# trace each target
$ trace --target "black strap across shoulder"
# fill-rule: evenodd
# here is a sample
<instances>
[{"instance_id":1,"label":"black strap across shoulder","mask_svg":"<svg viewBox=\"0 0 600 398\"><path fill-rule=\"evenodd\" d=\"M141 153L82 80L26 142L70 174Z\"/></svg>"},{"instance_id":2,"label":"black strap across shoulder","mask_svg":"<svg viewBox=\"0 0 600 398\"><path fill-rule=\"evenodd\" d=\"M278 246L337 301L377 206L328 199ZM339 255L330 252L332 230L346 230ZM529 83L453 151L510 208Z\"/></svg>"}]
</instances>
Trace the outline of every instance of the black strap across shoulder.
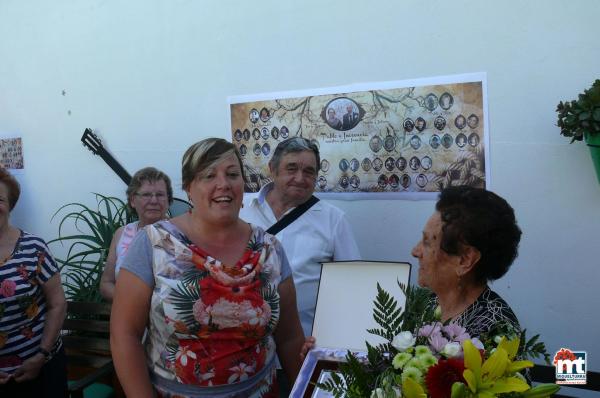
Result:
<instances>
[{"instance_id":1,"label":"black strap across shoulder","mask_svg":"<svg viewBox=\"0 0 600 398\"><path fill-rule=\"evenodd\" d=\"M310 208L320 200L313 195L307 200L307 201L299 205L266 230L266 232L270 234L275 235L296 220Z\"/></svg>"}]
</instances>

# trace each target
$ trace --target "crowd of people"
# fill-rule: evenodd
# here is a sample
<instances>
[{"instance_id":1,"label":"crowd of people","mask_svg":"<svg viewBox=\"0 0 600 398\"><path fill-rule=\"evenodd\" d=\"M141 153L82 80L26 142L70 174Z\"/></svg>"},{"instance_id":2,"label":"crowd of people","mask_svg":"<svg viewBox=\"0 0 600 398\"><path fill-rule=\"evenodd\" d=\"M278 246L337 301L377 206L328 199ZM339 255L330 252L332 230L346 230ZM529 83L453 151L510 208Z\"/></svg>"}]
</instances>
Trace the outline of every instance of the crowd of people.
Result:
<instances>
[{"instance_id":1,"label":"crowd of people","mask_svg":"<svg viewBox=\"0 0 600 398\"><path fill-rule=\"evenodd\" d=\"M114 235L101 281L101 295L112 304L111 327L111 350L117 374L127 397L275 397L286 394L296 378L306 352L316 344L311 334L322 261L358 260L361 256L345 212L313 195L321 162L318 147L305 138L295 137L278 143L268 164L273 181L254 194L244 194L244 165L234 144L219 138L208 138L191 145L182 158L182 187L193 207L186 213L169 219L166 213L174 196L168 175L150 166L136 172L126 192L128 205L139 220L121 227ZM512 309L487 283L503 277L516 257L521 234L512 207L502 198L487 190L463 186L443 190L412 254L419 263L418 284L433 291L431 305L440 307L443 321L451 320L466 328L469 334L476 337L503 323L518 330L520 326ZM61 397L66 393L65 353L59 336L67 305L58 268L43 240L10 224L9 216L19 197L19 183L3 169L0 176L0 396Z\"/></svg>"}]
</instances>

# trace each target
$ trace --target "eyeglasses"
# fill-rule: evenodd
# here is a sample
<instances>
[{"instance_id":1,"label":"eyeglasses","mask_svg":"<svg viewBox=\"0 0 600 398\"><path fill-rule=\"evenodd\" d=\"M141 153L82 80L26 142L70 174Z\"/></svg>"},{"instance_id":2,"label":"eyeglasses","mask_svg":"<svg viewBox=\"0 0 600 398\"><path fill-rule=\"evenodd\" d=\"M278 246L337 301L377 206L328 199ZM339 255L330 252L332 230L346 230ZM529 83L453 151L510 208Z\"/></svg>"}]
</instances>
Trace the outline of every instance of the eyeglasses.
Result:
<instances>
[{"instance_id":1,"label":"eyeglasses","mask_svg":"<svg viewBox=\"0 0 600 398\"><path fill-rule=\"evenodd\" d=\"M141 198L145 201L149 201L153 198L156 198L157 201L163 201L167 199L167 194L164 192L139 192L134 195Z\"/></svg>"}]
</instances>

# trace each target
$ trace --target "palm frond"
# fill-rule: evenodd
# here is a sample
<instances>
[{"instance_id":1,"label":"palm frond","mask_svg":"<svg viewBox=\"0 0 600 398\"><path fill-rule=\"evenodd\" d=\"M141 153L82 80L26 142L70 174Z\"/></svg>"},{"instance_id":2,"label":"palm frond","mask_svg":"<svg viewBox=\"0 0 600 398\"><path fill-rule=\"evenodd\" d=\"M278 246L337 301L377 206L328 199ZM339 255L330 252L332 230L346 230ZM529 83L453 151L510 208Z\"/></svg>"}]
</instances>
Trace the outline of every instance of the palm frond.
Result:
<instances>
[{"instance_id":1,"label":"palm frond","mask_svg":"<svg viewBox=\"0 0 600 398\"><path fill-rule=\"evenodd\" d=\"M171 297L174 309L176 310L185 324L191 325L196 323L193 312L193 306L196 301L200 299L200 289L198 283L189 283L187 284L180 284L171 292Z\"/></svg>"},{"instance_id":2,"label":"palm frond","mask_svg":"<svg viewBox=\"0 0 600 398\"><path fill-rule=\"evenodd\" d=\"M120 199L95 193L96 209L81 203L73 202L61 206L52 216L52 220L61 216L58 228L58 237L48 242L48 244L57 244L68 247L65 258L56 258L65 279L65 293L70 300L80 300L97 302L102 300L99 291L99 284L104 265L110 246L115 231L126 223L130 213L124 202ZM63 233L67 228L77 232L69 234Z\"/></svg>"}]
</instances>

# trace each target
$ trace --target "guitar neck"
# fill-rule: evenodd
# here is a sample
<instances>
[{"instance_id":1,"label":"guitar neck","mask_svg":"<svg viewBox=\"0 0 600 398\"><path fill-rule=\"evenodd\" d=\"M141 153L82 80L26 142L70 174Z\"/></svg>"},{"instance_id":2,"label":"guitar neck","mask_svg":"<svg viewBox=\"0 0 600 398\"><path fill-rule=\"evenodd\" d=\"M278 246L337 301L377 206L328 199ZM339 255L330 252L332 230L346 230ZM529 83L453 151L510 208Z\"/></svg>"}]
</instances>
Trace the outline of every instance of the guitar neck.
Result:
<instances>
[{"instance_id":1,"label":"guitar neck","mask_svg":"<svg viewBox=\"0 0 600 398\"><path fill-rule=\"evenodd\" d=\"M97 153L114 172L121 178L123 182L128 186L131 181L132 177L110 153L103 148L98 148Z\"/></svg>"}]
</instances>

